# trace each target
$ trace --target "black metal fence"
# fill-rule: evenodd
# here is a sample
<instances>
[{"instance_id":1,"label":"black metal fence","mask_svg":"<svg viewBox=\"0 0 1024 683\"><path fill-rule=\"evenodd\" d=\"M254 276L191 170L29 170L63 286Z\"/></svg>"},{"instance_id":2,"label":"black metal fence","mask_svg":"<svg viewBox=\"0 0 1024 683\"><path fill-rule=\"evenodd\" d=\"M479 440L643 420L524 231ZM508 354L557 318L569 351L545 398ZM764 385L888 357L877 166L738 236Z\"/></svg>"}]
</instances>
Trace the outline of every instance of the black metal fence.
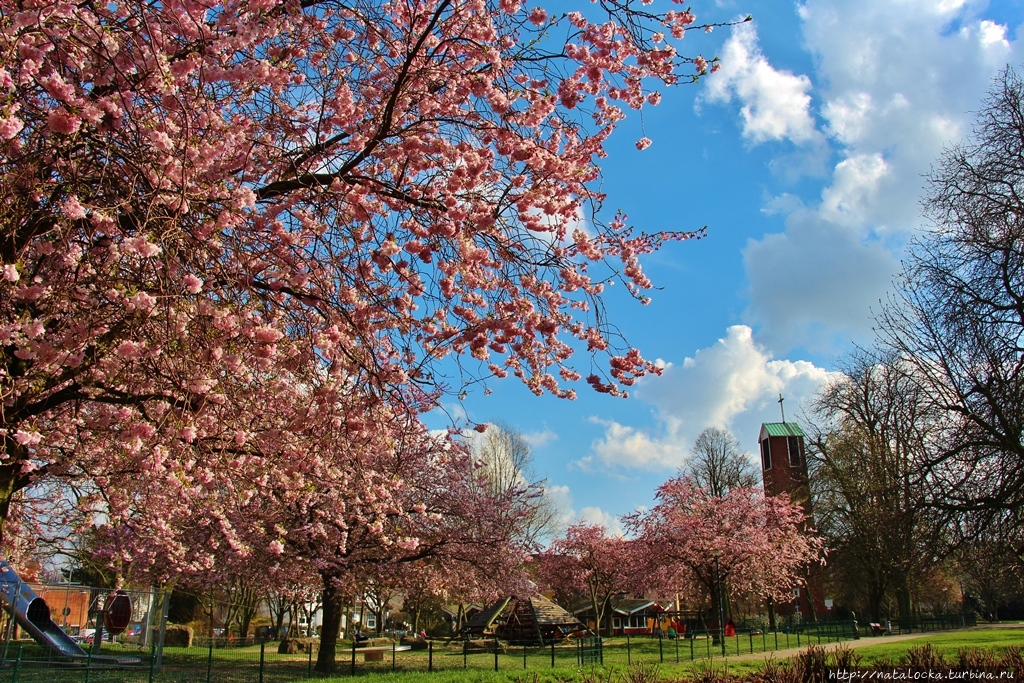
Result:
<instances>
[{"instance_id":1,"label":"black metal fence","mask_svg":"<svg viewBox=\"0 0 1024 683\"><path fill-rule=\"evenodd\" d=\"M570 639L546 646L512 645L497 641L428 641L409 646L396 644L354 648L348 641L338 641L334 674L345 676L394 671L441 671L458 669L515 670L600 665L621 667L636 663L682 664L709 657L732 656L797 648L871 636L871 624L848 622L819 622L792 625L773 630L743 629L725 636L712 631L695 631L673 639L655 636L629 636ZM196 640L190 647L171 646L146 649L116 643L104 644L100 653L77 660L55 657L32 641L12 641L0 659L0 683L280 683L324 676L316 671L318 640L302 639L303 650L292 654L280 653L278 641L228 641L220 638ZM972 617L956 615L952 617L894 621L888 625L891 633L956 629L975 625Z\"/></svg>"}]
</instances>

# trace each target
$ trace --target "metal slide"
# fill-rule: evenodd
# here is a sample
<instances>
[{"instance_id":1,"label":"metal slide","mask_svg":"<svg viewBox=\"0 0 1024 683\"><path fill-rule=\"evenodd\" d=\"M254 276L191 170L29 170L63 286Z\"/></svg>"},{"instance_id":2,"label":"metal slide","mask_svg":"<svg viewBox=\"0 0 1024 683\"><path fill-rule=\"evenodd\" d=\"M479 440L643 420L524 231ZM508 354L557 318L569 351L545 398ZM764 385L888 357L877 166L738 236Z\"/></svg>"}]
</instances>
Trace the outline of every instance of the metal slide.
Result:
<instances>
[{"instance_id":1,"label":"metal slide","mask_svg":"<svg viewBox=\"0 0 1024 683\"><path fill-rule=\"evenodd\" d=\"M88 658L89 654L52 621L49 608L44 599L36 595L32 589L20 578L8 562L0 560L0 600L17 621L37 642L63 656L75 658Z\"/></svg>"}]
</instances>

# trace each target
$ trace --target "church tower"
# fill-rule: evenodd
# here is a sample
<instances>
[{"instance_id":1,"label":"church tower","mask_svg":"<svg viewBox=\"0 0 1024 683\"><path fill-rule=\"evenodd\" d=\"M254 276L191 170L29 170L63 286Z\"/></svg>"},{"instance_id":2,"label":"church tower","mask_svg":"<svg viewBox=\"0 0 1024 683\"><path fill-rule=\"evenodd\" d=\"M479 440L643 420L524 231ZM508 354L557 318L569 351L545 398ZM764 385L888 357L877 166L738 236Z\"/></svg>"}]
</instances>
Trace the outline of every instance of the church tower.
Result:
<instances>
[{"instance_id":1,"label":"church tower","mask_svg":"<svg viewBox=\"0 0 1024 683\"><path fill-rule=\"evenodd\" d=\"M764 491L766 496L788 495L791 501L801 506L808 521L813 523L813 510L809 482L804 433L797 424L783 421L778 423L762 423L759 440ZM820 578L820 567L811 567L806 578L806 585L794 590L794 596L791 604L777 604L774 610L781 616L789 616L798 611L804 620L815 620L816 615L824 615L826 611L823 588Z\"/></svg>"},{"instance_id":2,"label":"church tower","mask_svg":"<svg viewBox=\"0 0 1024 683\"><path fill-rule=\"evenodd\" d=\"M762 423L759 437L764 491L767 496L776 496L784 493L789 495L790 500L801 505L810 520L813 512L809 487L809 480L803 431L794 422Z\"/></svg>"}]
</instances>

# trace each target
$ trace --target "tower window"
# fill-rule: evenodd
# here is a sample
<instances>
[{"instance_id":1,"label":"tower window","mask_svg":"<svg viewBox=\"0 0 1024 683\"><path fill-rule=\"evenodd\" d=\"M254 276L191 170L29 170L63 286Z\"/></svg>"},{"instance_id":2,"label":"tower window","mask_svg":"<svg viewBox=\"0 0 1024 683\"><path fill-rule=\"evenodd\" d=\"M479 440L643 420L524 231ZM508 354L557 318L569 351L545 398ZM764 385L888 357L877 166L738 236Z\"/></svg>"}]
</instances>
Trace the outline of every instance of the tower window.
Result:
<instances>
[{"instance_id":1,"label":"tower window","mask_svg":"<svg viewBox=\"0 0 1024 683\"><path fill-rule=\"evenodd\" d=\"M761 442L762 469L765 471L770 470L772 465L771 460L771 456L769 443L769 439L767 438Z\"/></svg>"},{"instance_id":2,"label":"tower window","mask_svg":"<svg viewBox=\"0 0 1024 683\"><path fill-rule=\"evenodd\" d=\"M796 436L788 436L788 451L790 467L801 467L804 461L803 446L802 438Z\"/></svg>"}]
</instances>

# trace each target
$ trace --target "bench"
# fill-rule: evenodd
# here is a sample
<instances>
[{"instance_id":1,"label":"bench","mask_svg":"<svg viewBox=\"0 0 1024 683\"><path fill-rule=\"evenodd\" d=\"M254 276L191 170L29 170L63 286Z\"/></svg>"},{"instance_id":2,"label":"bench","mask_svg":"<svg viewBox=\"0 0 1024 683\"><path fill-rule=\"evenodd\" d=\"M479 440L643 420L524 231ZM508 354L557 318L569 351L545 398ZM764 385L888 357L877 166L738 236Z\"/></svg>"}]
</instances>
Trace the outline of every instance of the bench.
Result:
<instances>
[{"instance_id":1,"label":"bench","mask_svg":"<svg viewBox=\"0 0 1024 683\"><path fill-rule=\"evenodd\" d=\"M407 645L398 645L394 646L381 646L357 647L354 652L363 654L363 658L365 662L378 661L384 661L385 653L405 651L411 650L411 647Z\"/></svg>"}]
</instances>

